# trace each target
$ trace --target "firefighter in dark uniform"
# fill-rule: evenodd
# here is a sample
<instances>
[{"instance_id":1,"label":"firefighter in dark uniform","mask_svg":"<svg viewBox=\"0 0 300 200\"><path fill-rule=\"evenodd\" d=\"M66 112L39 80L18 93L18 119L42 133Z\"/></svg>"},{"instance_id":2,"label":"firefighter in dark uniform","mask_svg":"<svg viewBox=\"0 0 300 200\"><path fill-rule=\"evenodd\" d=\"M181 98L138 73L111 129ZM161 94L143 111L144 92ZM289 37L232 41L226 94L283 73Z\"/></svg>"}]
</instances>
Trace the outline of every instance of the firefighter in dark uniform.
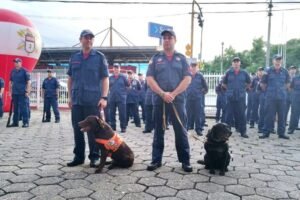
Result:
<instances>
[{"instance_id":1,"label":"firefighter in dark uniform","mask_svg":"<svg viewBox=\"0 0 300 200\"><path fill-rule=\"evenodd\" d=\"M282 55L275 55L273 58L273 67L269 68L266 73L263 77L261 83L262 89L266 90L266 94L265 113L266 113L265 118L263 131L263 135L258 138L262 138L260 139L268 138L272 130L274 125L274 120L277 113L278 119L278 126L277 131L279 138L285 139L289 139L289 137L285 135L285 112L286 108L287 90L289 86L290 80L289 75L287 70L281 66L282 64Z\"/></svg>"},{"instance_id":2,"label":"firefighter in dark uniform","mask_svg":"<svg viewBox=\"0 0 300 200\"><path fill-rule=\"evenodd\" d=\"M145 99L145 128L143 132L144 133L151 133L154 127L153 114L153 102L152 100L153 96L153 92L146 82L145 85L146 92Z\"/></svg>"},{"instance_id":3,"label":"firefighter in dark uniform","mask_svg":"<svg viewBox=\"0 0 300 200\"><path fill-rule=\"evenodd\" d=\"M42 122L50 122L51 120L51 110L50 112L51 107L52 107L55 117L55 123L59 123L60 121L60 114L58 108L59 86L60 87L58 80L54 77L52 76L52 72L51 70L47 70L48 74L48 77L44 80L42 85L42 89L44 100L44 110L46 114L46 119Z\"/></svg>"},{"instance_id":4,"label":"firefighter in dark uniform","mask_svg":"<svg viewBox=\"0 0 300 200\"><path fill-rule=\"evenodd\" d=\"M128 75L128 80L129 86L127 89L127 123L128 123L130 115L131 114L132 114L134 121L136 127L141 127L141 123L140 120L138 107L139 103L139 94L141 89L141 85L139 81L135 78L133 73L130 69L127 73Z\"/></svg>"},{"instance_id":5,"label":"firefighter in dark uniform","mask_svg":"<svg viewBox=\"0 0 300 200\"><path fill-rule=\"evenodd\" d=\"M226 89L226 120L225 120L227 124L232 125L232 117L234 120L236 130L240 133L243 138L248 138L246 124L246 118L245 111L246 107L245 103L246 99L246 91L250 86L251 80L249 74L244 70L240 68L241 62L239 57L235 57L232 61L232 67L226 71L223 82L223 85Z\"/></svg>"},{"instance_id":6,"label":"firefighter in dark uniform","mask_svg":"<svg viewBox=\"0 0 300 200\"><path fill-rule=\"evenodd\" d=\"M3 116L3 105L4 91L5 84L4 80L0 77L0 120Z\"/></svg>"},{"instance_id":7,"label":"firefighter in dark uniform","mask_svg":"<svg viewBox=\"0 0 300 200\"><path fill-rule=\"evenodd\" d=\"M291 90L291 112L290 121L289 125L288 134L293 134L296 129L297 129L300 115L300 79L300 75L298 74L293 78L290 86Z\"/></svg>"},{"instance_id":8,"label":"firefighter in dark uniform","mask_svg":"<svg viewBox=\"0 0 300 200\"><path fill-rule=\"evenodd\" d=\"M216 108L217 108L216 115L216 122L217 124L220 120L223 123L225 123L225 109L226 101L225 90L222 86L224 75L219 82L215 89L216 95L217 93Z\"/></svg>"},{"instance_id":9,"label":"firefighter in dark uniform","mask_svg":"<svg viewBox=\"0 0 300 200\"><path fill-rule=\"evenodd\" d=\"M14 111L13 118L13 124L9 126L12 127L18 127L18 123L20 116L22 116L23 126L21 127L26 128L29 126L29 106L30 82L30 76L28 72L22 66L22 61L20 58L16 58L15 60L14 58L15 69L12 70L10 78L10 91L12 95Z\"/></svg>"},{"instance_id":10,"label":"firefighter in dark uniform","mask_svg":"<svg viewBox=\"0 0 300 200\"><path fill-rule=\"evenodd\" d=\"M258 113L259 105L259 98L260 94L257 90L258 85L261 79L263 74L264 68L260 67L261 68L258 68L256 75L252 80L251 87L250 85L250 90L252 94L252 110L250 118L250 128L254 128L255 124L258 123L259 117Z\"/></svg>"},{"instance_id":11,"label":"firefighter in dark uniform","mask_svg":"<svg viewBox=\"0 0 300 200\"><path fill-rule=\"evenodd\" d=\"M286 125L289 125L287 124L288 120L288 114L290 110L291 106L291 100L292 102L291 96L291 92L288 88L287 92L287 96L286 105L285 117ZM295 76L297 71L297 68L294 66L290 66L288 71L289 73L290 79L290 83Z\"/></svg>"},{"instance_id":12,"label":"firefighter in dark uniform","mask_svg":"<svg viewBox=\"0 0 300 200\"><path fill-rule=\"evenodd\" d=\"M194 124L195 126L195 130L198 136L202 136L204 116L203 99L205 94L208 91L207 84L203 76L199 71L198 66L196 59L192 59L190 67L190 71L192 75L192 80L187 90L187 100L186 107L188 119L188 128L190 129L194 129Z\"/></svg>"},{"instance_id":13,"label":"firefighter in dark uniform","mask_svg":"<svg viewBox=\"0 0 300 200\"><path fill-rule=\"evenodd\" d=\"M253 107L253 95L254 93L252 89L251 91L251 86L250 84L250 88L248 88L246 92L247 94L247 104L246 109L247 107L246 112L246 119L247 123L249 123L251 118ZM254 78L255 78L253 74L252 73L250 77L251 79L251 84Z\"/></svg>"},{"instance_id":14,"label":"firefighter in dark uniform","mask_svg":"<svg viewBox=\"0 0 300 200\"><path fill-rule=\"evenodd\" d=\"M80 41L82 48L82 50L72 55L70 59L70 66L67 73L69 76L68 80L69 102L69 106L71 110L72 125L74 130L75 147L73 152L75 155L73 161L69 162L67 165L71 167L83 164L85 159L85 144L84 135L80 129L78 123L90 115L100 115L99 109L104 109L107 104L107 96L109 87L108 68L107 60L103 54L93 49L94 35L90 30L83 30L80 35ZM96 162L99 158L99 151L97 148L93 134L88 134L87 133L90 153L89 152L90 167L96 167Z\"/></svg>"},{"instance_id":15,"label":"firefighter in dark uniform","mask_svg":"<svg viewBox=\"0 0 300 200\"><path fill-rule=\"evenodd\" d=\"M139 106L141 107L142 115L142 119L145 124L145 117L146 119L145 112L145 100L146 90L145 86L146 82L144 78L144 75L141 73L138 74L138 79L140 83L141 86L141 90L139 92Z\"/></svg>"},{"instance_id":16,"label":"firefighter in dark uniform","mask_svg":"<svg viewBox=\"0 0 300 200\"><path fill-rule=\"evenodd\" d=\"M192 168L190 164L190 149L186 129L186 123L187 119L185 106L186 96L185 91L188 87L191 81L191 75L189 71L189 66L185 57L185 56L175 51L176 36L174 32L170 30L166 30L161 33L164 51L153 56L149 63L147 74L147 82L153 91L154 93L154 133L152 151L152 161L150 165L148 165L147 170L151 171L156 169L161 166L164 147L164 135L166 127L166 117L169 112L175 134L175 141L178 159L182 164L183 171L191 172Z\"/></svg>"},{"instance_id":17,"label":"firefighter in dark uniform","mask_svg":"<svg viewBox=\"0 0 300 200\"><path fill-rule=\"evenodd\" d=\"M114 74L109 77L109 90L110 88L109 96L109 100L110 120L110 124L114 131L115 129L116 131L116 108L118 108L119 117L121 130L122 133L126 132L127 122L126 102L127 96L127 87L129 87L129 84L127 79L125 75L121 73L120 72L120 65L118 64L114 64L113 67L113 73Z\"/></svg>"}]
</instances>

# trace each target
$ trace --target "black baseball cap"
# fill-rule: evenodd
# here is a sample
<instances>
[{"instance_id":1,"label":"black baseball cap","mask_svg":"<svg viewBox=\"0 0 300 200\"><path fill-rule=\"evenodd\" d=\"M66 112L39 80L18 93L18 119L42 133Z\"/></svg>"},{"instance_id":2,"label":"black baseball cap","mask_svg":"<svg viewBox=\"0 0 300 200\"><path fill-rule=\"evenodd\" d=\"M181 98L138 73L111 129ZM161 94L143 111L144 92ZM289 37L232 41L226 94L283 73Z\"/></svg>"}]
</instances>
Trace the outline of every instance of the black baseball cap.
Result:
<instances>
[{"instance_id":1,"label":"black baseball cap","mask_svg":"<svg viewBox=\"0 0 300 200\"><path fill-rule=\"evenodd\" d=\"M47 70L48 73L52 73L52 70L50 69Z\"/></svg>"},{"instance_id":2,"label":"black baseball cap","mask_svg":"<svg viewBox=\"0 0 300 200\"><path fill-rule=\"evenodd\" d=\"M282 58L283 57L279 54L275 54L273 57L273 59L277 60L281 60Z\"/></svg>"},{"instance_id":3,"label":"black baseball cap","mask_svg":"<svg viewBox=\"0 0 300 200\"><path fill-rule=\"evenodd\" d=\"M138 73L138 76L142 76L143 74L142 73Z\"/></svg>"},{"instance_id":4,"label":"black baseball cap","mask_svg":"<svg viewBox=\"0 0 300 200\"><path fill-rule=\"evenodd\" d=\"M290 69L297 69L297 67L293 65L288 68Z\"/></svg>"},{"instance_id":5,"label":"black baseball cap","mask_svg":"<svg viewBox=\"0 0 300 200\"><path fill-rule=\"evenodd\" d=\"M128 70L127 73L128 74L133 74L132 70Z\"/></svg>"},{"instance_id":6,"label":"black baseball cap","mask_svg":"<svg viewBox=\"0 0 300 200\"><path fill-rule=\"evenodd\" d=\"M260 71L264 71L264 67L260 67L256 70Z\"/></svg>"},{"instance_id":7,"label":"black baseball cap","mask_svg":"<svg viewBox=\"0 0 300 200\"><path fill-rule=\"evenodd\" d=\"M231 60L234 61L241 61L239 57L235 57Z\"/></svg>"},{"instance_id":8,"label":"black baseball cap","mask_svg":"<svg viewBox=\"0 0 300 200\"><path fill-rule=\"evenodd\" d=\"M95 37L93 33L93 32L88 29L85 29L84 31L83 29L80 35L80 38L84 37L88 35L92 35L90 36Z\"/></svg>"},{"instance_id":9,"label":"black baseball cap","mask_svg":"<svg viewBox=\"0 0 300 200\"><path fill-rule=\"evenodd\" d=\"M20 58L15 58L13 61L13 62L18 63L18 62L22 62L22 59Z\"/></svg>"},{"instance_id":10,"label":"black baseball cap","mask_svg":"<svg viewBox=\"0 0 300 200\"><path fill-rule=\"evenodd\" d=\"M164 30L161 32L161 36L164 36L165 34L169 34L175 37L176 37L176 35L174 31L172 30Z\"/></svg>"}]
</instances>

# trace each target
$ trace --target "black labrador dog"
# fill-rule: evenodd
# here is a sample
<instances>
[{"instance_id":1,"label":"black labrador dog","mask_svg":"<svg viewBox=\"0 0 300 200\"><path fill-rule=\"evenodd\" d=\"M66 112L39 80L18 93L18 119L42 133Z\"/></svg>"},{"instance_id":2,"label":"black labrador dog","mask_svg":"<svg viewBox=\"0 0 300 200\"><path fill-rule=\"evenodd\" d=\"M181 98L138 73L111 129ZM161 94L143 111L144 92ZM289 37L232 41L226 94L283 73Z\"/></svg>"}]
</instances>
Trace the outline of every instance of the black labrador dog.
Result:
<instances>
[{"instance_id":1,"label":"black labrador dog","mask_svg":"<svg viewBox=\"0 0 300 200\"><path fill-rule=\"evenodd\" d=\"M113 130L104 120L96 116L88 116L84 121L79 122L79 126L83 132L88 132L88 134L94 134L96 142L99 146L101 151L101 158L100 163L98 167L95 172L100 174L106 162L107 157L111 157L112 159L111 165L107 169L111 169L115 167L127 168L132 166L134 161L134 155L132 151L129 147Z\"/></svg>"},{"instance_id":2,"label":"black labrador dog","mask_svg":"<svg viewBox=\"0 0 300 200\"><path fill-rule=\"evenodd\" d=\"M220 123L216 124L208 131L206 143L205 141L204 146L206 153L204 157L204 161L199 159L197 163L205 165L205 169L209 169L209 173L211 174L215 174L215 170L220 170L219 174L223 176L228 170L228 166L230 162L230 158L231 158L229 151L229 146L227 142L232 133L229 126L227 124L223 123Z\"/></svg>"}]
</instances>

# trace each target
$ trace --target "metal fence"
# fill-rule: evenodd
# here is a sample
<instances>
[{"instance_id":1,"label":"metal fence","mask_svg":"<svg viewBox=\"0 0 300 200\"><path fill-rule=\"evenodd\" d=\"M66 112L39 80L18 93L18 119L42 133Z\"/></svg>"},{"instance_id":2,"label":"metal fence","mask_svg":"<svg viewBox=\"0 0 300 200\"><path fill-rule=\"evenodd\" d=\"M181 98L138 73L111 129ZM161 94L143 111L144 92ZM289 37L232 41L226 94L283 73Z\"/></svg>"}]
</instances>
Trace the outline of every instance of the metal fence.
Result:
<instances>
[{"instance_id":1,"label":"metal fence","mask_svg":"<svg viewBox=\"0 0 300 200\"><path fill-rule=\"evenodd\" d=\"M41 70L39 71L35 71L31 73L31 87L32 89L30 95L30 102L32 107L34 107L38 108L43 106L42 89L41 90L43 81L47 76L47 72L45 70ZM222 75L220 74L204 74L204 78L205 78L208 85L208 92L205 98L206 106L207 107L215 107L216 103L216 97L215 88L218 83L219 82ZM60 83L59 97L58 102L60 108L67 108L68 106L68 96L67 79L68 77L65 70L59 70L61 71L57 71L53 72L53 76L57 78Z\"/></svg>"}]
</instances>

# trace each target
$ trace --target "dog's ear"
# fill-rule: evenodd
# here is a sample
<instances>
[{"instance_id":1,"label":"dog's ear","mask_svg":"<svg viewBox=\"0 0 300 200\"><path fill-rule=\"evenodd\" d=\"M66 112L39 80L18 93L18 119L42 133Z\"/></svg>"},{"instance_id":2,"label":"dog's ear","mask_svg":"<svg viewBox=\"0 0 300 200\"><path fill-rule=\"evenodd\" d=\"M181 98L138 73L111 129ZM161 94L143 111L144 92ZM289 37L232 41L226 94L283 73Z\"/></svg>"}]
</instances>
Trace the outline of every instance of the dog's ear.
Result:
<instances>
[{"instance_id":1,"label":"dog's ear","mask_svg":"<svg viewBox=\"0 0 300 200\"><path fill-rule=\"evenodd\" d=\"M103 119L98 117L98 116L96 116L98 123L99 124L101 128L105 128L105 124L103 120L101 120Z\"/></svg>"}]
</instances>

